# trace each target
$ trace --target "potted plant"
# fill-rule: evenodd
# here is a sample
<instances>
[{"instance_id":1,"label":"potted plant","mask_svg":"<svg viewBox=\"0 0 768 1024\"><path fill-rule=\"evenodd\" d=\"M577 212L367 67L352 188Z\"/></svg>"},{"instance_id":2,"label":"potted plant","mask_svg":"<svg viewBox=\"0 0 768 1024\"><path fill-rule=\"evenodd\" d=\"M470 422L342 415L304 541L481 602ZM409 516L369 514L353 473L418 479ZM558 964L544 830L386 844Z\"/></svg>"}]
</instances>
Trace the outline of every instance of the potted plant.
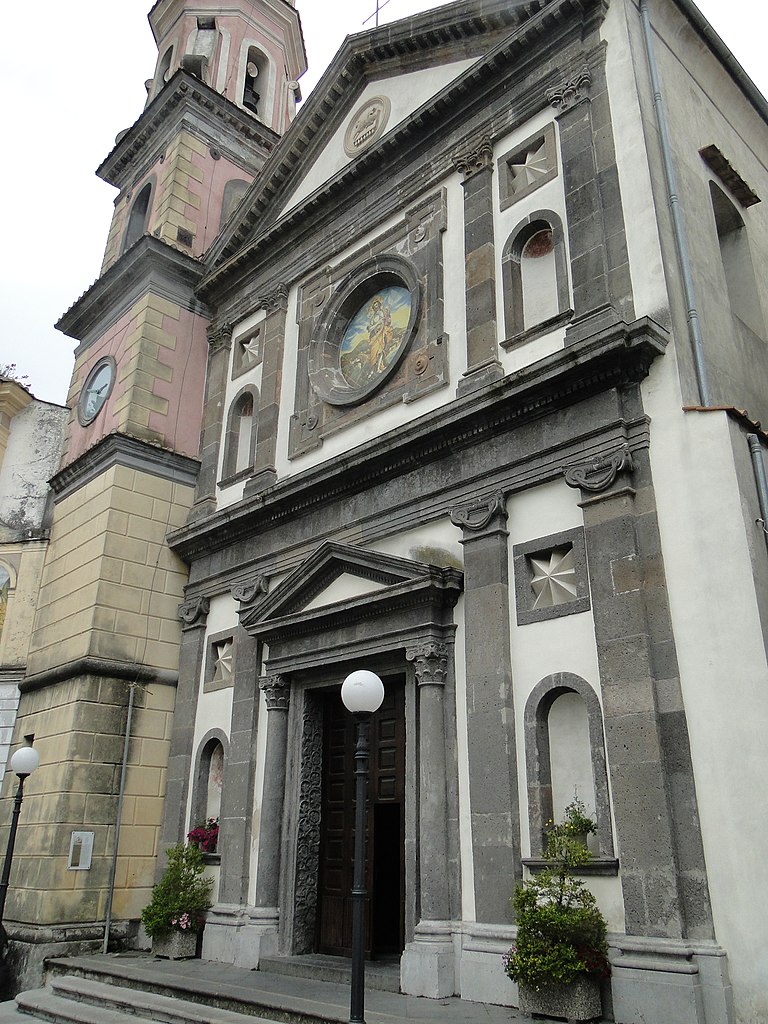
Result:
<instances>
[{"instance_id":1,"label":"potted plant","mask_svg":"<svg viewBox=\"0 0 768 1024\"><path fill-rule=\"evenodd\" d=\"M208 818L202 824L198 823L187 835L188 841L201 849L201 852L211 854L216 853L219 833L219 819L218 818Z\"/></svg>"},{"instance_id":2,"label":"potted plant","mask_svg":"<svg viewBox=\"0 0 768 1024\"><path fill-rule=\"evenodd\" d=\"M550 829L545 857L553 864L535 878L518 886L512 898L516 913L517 927L517 942L503 958L506 973L519 984L520 1011L555 1017L564 1017L571 1021L589 1021L601 1016L600 981L611 973L607 958L606 923L593 894L573 874L572 869L588 862L592 855L569 828L567 821Z\"/></svg>"},{"instance_id":3,"label":"potted plant","mask_svg":"<svg viewBox=\"0 0 768 1024\"><path fill-rule=\"evenodd\" d=\"M146 931L153 941L153 951L157 956L172 959L184 959L196 956L198 935L204 924L204 914L212 905L210 897L213 881L202 876L205 866L202 850L196 845L179 843L167 850L167 866L160 880L153 888L150 903L142 910L141 919Z\"/></svg>"},{"instance_id":4,"label":"potted plant","mask_svg":"<svg viewBox=\"0 0 768 1024\"><path fill-rule=\"evenodd\" d=\"M550 822L546 826L548 839L552 837L569 839L579 843L586 848L588 840L588 835L596 833L597 829L596 823L587 813L585 804L575 794L572 802L565 807L563 821L557 824Z\"/></svg>"}]
</instances>

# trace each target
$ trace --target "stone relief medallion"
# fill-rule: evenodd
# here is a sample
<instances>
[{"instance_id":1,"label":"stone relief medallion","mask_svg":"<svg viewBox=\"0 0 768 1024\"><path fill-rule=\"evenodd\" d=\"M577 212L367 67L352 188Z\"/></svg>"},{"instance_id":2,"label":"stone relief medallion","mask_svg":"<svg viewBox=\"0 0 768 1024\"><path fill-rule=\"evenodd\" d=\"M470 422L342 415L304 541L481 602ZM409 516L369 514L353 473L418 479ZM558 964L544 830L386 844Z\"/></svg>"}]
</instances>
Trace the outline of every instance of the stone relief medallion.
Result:
<instances>
[{"instance_id":1,"label":"stone relief medallion","mask_svg":"<svg viewBox=\"0 0 768 1024\"><path fill-rule=\"evenodd\" d=\"M374 143L383 134L389 119L391 108L389 98L381 96L376 96L369 99L355 111L347 128L344 139L344 150L349 157L353 157Z\"/></svg>"},{"instance_id":2,"label":"stone relief medallion","mask_svg":"<svg viewBox=\"0 0 768 1024\"><path fill-rule=\"evenodd\" d=\"M406 261L398 257L379 257L361 267L338 289L317 329L309 349L309 375L312 388L321 399L333 405L356 405L377 390L392 376L408 348L418 320L420 291L416 276Z\"/></svg>"}]
</instances>

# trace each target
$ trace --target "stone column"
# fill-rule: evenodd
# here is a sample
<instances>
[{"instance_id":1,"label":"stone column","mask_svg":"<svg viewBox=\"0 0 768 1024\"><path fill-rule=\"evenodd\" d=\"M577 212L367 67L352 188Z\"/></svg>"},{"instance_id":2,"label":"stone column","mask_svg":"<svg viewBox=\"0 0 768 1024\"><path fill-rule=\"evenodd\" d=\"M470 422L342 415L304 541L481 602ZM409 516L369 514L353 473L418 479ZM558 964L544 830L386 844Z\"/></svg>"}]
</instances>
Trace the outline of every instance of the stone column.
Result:
<instances>
[{"instance_id":1,"label":"stone column","mask_svg":"<svg viewBox=\"0 0 768 1024\"><path fill-rule=\"evenodd\" d=\"M278 423L288 292L287 288L281 284L274 293L261 301L268 313L263 326L264 331L262 376L257 429L257 437L253 473L245 485L244 496L249 496L260 491L274 483L277 478L275 465Z\"/></svg>"},{"instance_id":2,"label":"stone column","mask_svg":"<svg viewBox=\"0 0 768 1024\"><path fill-rule=\"evenodd\" d=\"M259 685L265 696L267 712L267 737L260 819L258 865L255 905L262 910L273 913L276 921L278 914L282 825L285 785L290 687L284 676L270 675L261 679Z\"/></svg>"},{"instance_id":3,"label":"stone column","mask_svg":"<svg viewBox=\"0 0 768 1024\"><path fill-rule=\"evenodd\" d=\"M191 520L216 511L216 491L219 451L225 407L225 397L229 371L229 359L233 327L230 323L211 324L208 330L209 353L201 434L200 469L198 477L195 500L190 513Z\"/></svg>"},{"instance_id":4,"label":"stone column","mask_svg":"<svg viewBox=\"0 0 768 1024\"><path fill-rule=\"evenodd\" d=\"M450 520L463 531L466 682L470 807L474 867L475 919L482 923L512 922L512 908L507 897L522 877L518 784L510 642L510 613L507 516L504 494L500 492L453 509Z\"/></svg>"},{"instance_id":5,"label":"stone column","mask_svg":"<svg viewBox=\"0 0 768 1024\"><path fill-rule=\"evenodd\" d=\"M631 453L625 449L599 460L566 468L565 481L581 490L595 629L603 702L604 726L616 824L627 934L672 938L712 939L713 928L687 728L665 585L663 561L647 452Z\"/></svg>"},{"instance_id":6,"label":"stone column","mask_svg":"<svg viewBox=\"0 0 768 1024\"><path fill-rule=\"evenodd\" d=\"M631 281L607 86L605 82L603 49L597 49L592 66L585 64L548 95L551 104L557 109L565 195L573 293L574 319L567 331L567 342L573 342L624 320L628 322L634 319Z\"/></svg>"},{"instance_id":7,"label":"stone column","mask_svg":"<svg viewBox=\"0 0 768 1024\"><path fill-rule=\"evenodd\" d=\"M201 669L205 655L205 631L209 602L204 596L183 602L179 607L179 615L182 620L182 632L179 657L179 674L173 720L167 775L161 849L161 855L158 861L158 877L164 868L163 850L183 840L186 832L186 812L193 753L192 749Z\"/></svg>"},{"instance_id":8,"label":"stone column","mask_svg":"<svg viewBox=\"0 0 768 1024\"><path fill-rule=\"evenodd\" d=\"M448 839L447 767L444 705L444 691L448 667L448 644L432 641L405 650L407 660L414 663L419 701L419 854L420 920L415 930L414 941L408 944L401 960L401 988L404 993L435 998L453 995L455 990L454 954L451 935Z\"/></svg>"},{"instance_id":9,"label":"stone column","mask_svg":"<svg viewBox=\"0 0 768 1024\"><path fill-rule=\"evenodd\" d=\"M461 174L464 191L464 227L465 249L467 369L458 387L458 393L463 394L504 375L499 359L496 317L495 254L492 181L493 169L493 148L489 137L484 137L455 154L452 161Z\"/></svg>"}]
</instances>

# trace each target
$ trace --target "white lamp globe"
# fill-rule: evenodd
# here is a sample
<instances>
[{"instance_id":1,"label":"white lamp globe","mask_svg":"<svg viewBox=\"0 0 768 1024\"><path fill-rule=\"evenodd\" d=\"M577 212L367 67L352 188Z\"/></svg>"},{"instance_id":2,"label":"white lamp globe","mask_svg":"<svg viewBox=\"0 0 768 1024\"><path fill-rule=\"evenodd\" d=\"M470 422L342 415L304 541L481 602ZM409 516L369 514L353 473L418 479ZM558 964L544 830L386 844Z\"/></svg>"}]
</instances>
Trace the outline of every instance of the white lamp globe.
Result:
<instances>
[{"instance_id":1,"label":"white lamp globe","mask_svg":"<svg viewBox=\"0 0 768 1024\"><path fill-rule=\"evenodd\" d=\"M384 697L384 686L380 678L373 672L366 670L357 670L348 675L341 686L341 698L347 710L353 713L373 713L380 707Z\"/></svg>"},{"instance_id":2,"label":"white lamp globe","mask_svg":"<svg viewBox=\"0 0 768 1024\"><path fill-rule=\"evenodd\" d=\"M38 768L40 760L38 752L32 746L25 746L17 750L11 757L10 766L14 773L19 776L23 775L26 776L31 774Z\"/></svg>"}]
</instances>

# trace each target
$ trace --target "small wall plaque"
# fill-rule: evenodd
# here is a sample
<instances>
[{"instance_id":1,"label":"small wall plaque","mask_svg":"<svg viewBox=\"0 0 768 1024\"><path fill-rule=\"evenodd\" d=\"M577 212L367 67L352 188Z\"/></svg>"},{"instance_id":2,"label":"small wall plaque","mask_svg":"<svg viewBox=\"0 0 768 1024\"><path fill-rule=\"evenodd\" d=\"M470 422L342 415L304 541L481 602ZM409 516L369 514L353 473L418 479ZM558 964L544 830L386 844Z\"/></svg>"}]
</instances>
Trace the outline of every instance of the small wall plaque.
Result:
<instances>
[{"instance_id":1,"label":"small wall plaque","mask_svg":"<svg viewBox=\"0 0 768 1024\"><path fill-rule=\"evenodd\" d=\"M91 867L94 839L95 832L73 831L71 834L68 863L68 868L72 870L89 870Z\"/></svg>"}]
</instances>

